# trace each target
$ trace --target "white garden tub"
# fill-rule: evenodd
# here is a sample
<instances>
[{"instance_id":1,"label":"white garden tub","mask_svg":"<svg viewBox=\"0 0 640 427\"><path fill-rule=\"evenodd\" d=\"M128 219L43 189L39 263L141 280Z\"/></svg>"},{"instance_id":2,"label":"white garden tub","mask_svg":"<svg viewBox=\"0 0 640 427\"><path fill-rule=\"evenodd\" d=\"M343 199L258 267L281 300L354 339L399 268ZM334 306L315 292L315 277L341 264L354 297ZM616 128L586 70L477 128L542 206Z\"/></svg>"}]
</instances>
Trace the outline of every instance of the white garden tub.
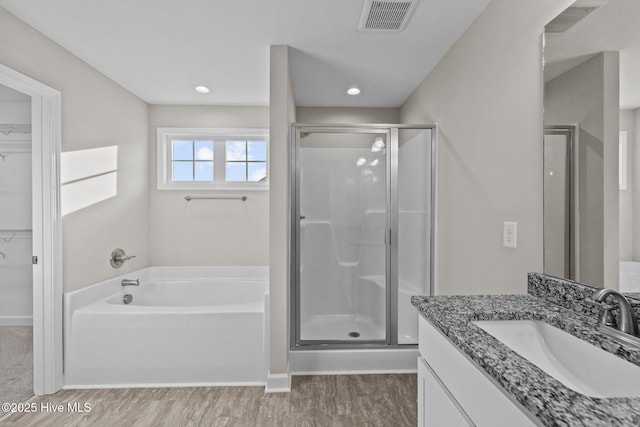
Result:
<instances>
[{"instance_id":1,"label":"white garden tub","mask_svg":"<svg viewBox=\"0 0 640 427\"><path fill-rule=\"evenodd\" d=\"M264 385L266 381L267 328L268 272L267 267L150 267L73 292L65 294L65 388L106 387L125 387L211 385ZM122 278L140 279L140 286L121 287ZM124 294L133 296L131 303L123 304Z\"/></svg>"}]
</instances>

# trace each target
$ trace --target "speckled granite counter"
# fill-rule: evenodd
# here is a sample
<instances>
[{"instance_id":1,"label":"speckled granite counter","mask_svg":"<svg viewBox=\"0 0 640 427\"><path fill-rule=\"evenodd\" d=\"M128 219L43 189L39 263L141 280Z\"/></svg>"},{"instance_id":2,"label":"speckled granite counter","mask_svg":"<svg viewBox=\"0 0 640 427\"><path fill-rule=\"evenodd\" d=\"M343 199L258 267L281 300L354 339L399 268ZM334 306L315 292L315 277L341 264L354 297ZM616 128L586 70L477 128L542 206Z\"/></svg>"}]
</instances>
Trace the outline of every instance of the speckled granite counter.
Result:
<instances>
[{"instance_id":1,"label":"speckled granite counter","mask_svg":"<svg viewBox=\"0 0 640 427\"><path fill-rule=\"evenodd\" d=\"M438 296L434 297L416 296L412 298L412 303L421 314L502 387L504 391L526 408L545 426L640 426L640 398L596 398L583 395L571 390L519 355L471 322L478 320L497 320L530 319L543 321L615 354L635 364L640 365L640 351L625 347L607 337L596 332L594 326L598 308L584 306L581 301L584 297L592 294L593 288L539 274L531 273L528 282L529 295L475 296Z\"/></svg>"}]
</instances>

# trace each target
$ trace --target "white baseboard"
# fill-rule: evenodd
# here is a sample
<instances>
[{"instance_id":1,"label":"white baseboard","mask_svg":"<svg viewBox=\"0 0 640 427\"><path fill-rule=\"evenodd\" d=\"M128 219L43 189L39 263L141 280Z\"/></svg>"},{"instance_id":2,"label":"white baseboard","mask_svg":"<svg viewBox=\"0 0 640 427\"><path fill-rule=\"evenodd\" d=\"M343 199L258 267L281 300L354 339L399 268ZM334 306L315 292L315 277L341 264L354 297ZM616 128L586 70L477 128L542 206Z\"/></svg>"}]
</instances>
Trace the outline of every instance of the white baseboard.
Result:
<instances>
[{"instance_id":1,"label":"white baseboard","mask_svg":"<svg viewBox=\"0 0 640 427\"><path fill-rule=\"evenodd\" d=\"M265 393L287 393L291 391L291 375L288 373L277 374L273 374L269 373L267 379L267 383L265 389Z\"/></svg>"},{"instance_id":2,"label":"white baseboard","mask_svg":"<svg viewBox=\"0 0 640 427\"><path fill-rule=\"evenodd\" d=\"M33 326L33 321L32 316L0 316L0 326Z\"/></svg>"},{"instance_id":3,"label":"white baseboard","mask_svg":"<svg viewBox=\"0 0 640 427\"><path fill-rule=\"evenodd\" d=\"M291 375L338 375L361 374L385 374L416 373L418 349L358 349L356 350L304 350L290 351L289 355L290 371Z\"/></svg>"},{"instance_id":4,"label":"white baseboard","mask_svg":"<svg viewBox=\"0 0 640 427\"><path fill-rule=\"evenodd\" d=\"M81 389L105 389L138 388L167 388L190 387L227 387L250 386L265 386L265 382L255 382L252 381L248 382L187 382L183 383L179 382L173 383L132 383L110 384L65 384L62 388L66 390Z\"/></svg>"}]
</instances>

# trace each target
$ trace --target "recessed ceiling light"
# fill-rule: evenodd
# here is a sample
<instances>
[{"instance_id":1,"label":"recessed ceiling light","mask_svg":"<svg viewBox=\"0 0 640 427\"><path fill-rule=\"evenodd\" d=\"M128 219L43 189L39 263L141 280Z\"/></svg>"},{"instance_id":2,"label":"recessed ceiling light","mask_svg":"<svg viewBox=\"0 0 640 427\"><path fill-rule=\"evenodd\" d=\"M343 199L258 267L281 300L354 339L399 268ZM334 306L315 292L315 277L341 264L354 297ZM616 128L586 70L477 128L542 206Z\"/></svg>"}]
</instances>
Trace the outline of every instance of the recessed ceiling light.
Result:
<instances>
[{"instance_id":1,"label":"recessed ceiling light","mask_svg":"<svg viewBox=\"0 0 640 427\"><path fill-rule=\"evenodd\" d=\"M353 96L360 94L361 90L357 87L353 86L355 87L349 87L351 88L347 89L347 94Z\"/></svg>"},{"instance_id":2,"label":"recessed ceiling light","mask_svg":"<svg viewBox=\"0 0 640 427\"><path fill-rule=\"evenodd\" d=\"M205 93L210 93L210 88L206 87L208 86L201 85L197 85L199 86L195 86L195 90L200 93L207 94Z\"/></svg>"},{"instance_id":3,"label":"recessed ceiling light","mask_svg":"<svg viewBox=\"0 0 640 427\"><path fill-rule=\"evenodd\" d=\"M380 137L376 137L372 145L371 151L374 152L380 152L385 148L385 144L383 139Z\"/></svg>"}]
</instances>

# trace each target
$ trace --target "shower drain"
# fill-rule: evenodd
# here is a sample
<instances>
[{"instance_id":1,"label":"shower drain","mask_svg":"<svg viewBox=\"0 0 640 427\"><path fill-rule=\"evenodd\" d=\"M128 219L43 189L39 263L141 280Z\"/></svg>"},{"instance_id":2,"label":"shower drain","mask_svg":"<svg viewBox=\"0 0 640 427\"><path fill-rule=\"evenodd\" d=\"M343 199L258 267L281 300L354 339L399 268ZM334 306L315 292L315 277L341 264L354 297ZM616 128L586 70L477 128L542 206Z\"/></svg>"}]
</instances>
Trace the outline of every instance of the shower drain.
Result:
<instances>
[{"instance_id":1,"label":"shower drain","mask_svg":"<svg viewBox=\"0 0 640 427\"><path fill-rule=\"evenodd\" d=\"M352 331L354 332L349 332L348 335L349 337L354 338L360 337L360 333L358 332Z\"/></svg>"}]
</instances>

